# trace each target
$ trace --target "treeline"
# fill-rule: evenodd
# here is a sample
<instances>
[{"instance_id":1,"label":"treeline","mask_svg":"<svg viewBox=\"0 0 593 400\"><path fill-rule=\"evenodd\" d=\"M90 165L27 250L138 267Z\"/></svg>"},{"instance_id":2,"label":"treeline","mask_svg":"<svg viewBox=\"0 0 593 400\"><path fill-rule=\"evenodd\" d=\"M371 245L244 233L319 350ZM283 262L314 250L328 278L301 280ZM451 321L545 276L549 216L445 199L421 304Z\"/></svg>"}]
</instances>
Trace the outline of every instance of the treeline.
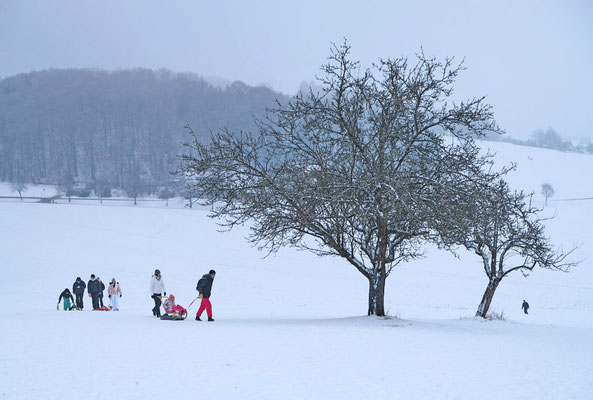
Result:
<instances>
[{"instance_id":1,"label":"treeline","mask_svg":"<svg viewBox=\"0 0 593 400\"><path fill-rule=\"evenodd\" d=\"M593 154L593 142L587 141L582 143L576 144L569 140L564 140L559 133L552 128L545 129L547 130L540 129L536 130L528 140L520 140L509 137L497 135L488 135L485 140L496 141L501 141L511 143L516 145L525 146L544 148L567 152L574 152L588 154Z\"/></svg>"},{"instance_id":2,"label":"treeline","mask_svg":"<svg viewBox=\"0 0 593 400\"><path fill-rule=\"evenodd\" d=\"M176 189L170 172L176 170L182 142L186 139L184 125L188 123L207 141L211 132L226 128L234 132L255 130L253 116L261 116L266 108L274 105L276 99L285 100L283 95L264 87L250 87L241 82L235 82L224 88L217 88L195 74L181 74L163 70L136 69L110 72L97 70L49 70L18 75L0 80L0 181L57 184L72 192L77 190L83 194L93 190L99 195L107 197L112 189L120 188L133 198L141 194Z\"/></svg>"}]
</instances>

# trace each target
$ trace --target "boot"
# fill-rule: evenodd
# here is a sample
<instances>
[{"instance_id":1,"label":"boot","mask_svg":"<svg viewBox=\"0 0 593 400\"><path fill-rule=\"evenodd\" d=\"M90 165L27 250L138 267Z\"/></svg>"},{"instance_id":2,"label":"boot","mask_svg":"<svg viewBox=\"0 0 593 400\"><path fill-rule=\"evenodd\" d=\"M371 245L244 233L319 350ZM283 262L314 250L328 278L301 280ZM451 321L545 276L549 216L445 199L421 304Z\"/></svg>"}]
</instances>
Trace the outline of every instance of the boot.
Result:
<instances>
[{"instance_id":1,"label":"boot","mask_svg":"<svg viewBox=\"0 0 593 400\"><path fill-rule=\"evenodd\" d=\"M215 321L212 317L208 317L208 321L211 322Z\"/></svg>"},{"instance_id":2,"label":"boot","mask_svg":"<svg viewBox=\"0 0 593 400\"><path fill-rule=\"evenodd\" d=\"M195 320L198 321L202 321L200 317L197 315L196 314Z\"/></svg>"}]
</instances>

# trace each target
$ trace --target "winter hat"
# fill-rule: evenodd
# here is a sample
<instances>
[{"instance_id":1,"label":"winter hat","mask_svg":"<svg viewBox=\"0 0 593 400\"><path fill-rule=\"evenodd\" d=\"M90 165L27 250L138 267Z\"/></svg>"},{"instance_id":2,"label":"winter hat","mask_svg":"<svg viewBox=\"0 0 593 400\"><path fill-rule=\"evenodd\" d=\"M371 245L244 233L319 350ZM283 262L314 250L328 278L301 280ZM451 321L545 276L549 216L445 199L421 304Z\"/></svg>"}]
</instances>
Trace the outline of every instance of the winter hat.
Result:
<instances>
[{"instance_id":1,"label":"winter hat","mask_svg":"<svg viewBox=\"0 0 593 400\"><path fill-rule=\"evenodd\" d=\"M154 274L155 275L159 275L160 274L160 270L159 269L155 269Z\"/></svg>"},{"instance_id":2,"label":"winter hat","mask_svg":"<svg viewBox=\"0 0 593 400\"><path fill-rule=\"evenodd\" d=\"M94 280L95 276L94 274L93 274L91 274L91 278L93 278Z\"/></svg>"},{"instance_id":3,"label":"winter hat","mask_svg":"<svg viewBox=\"0 0 593 400\"><path fill-rule=\"evenodd\" d=\"M216 272L216 271L212 269L209 271L210 276L211 275L214 274L215 276Z\"/></svg>"},{"instance_id":4,"label":"winter hat","mask_svg":"<svg viewBox=\"0 0 593 400\"><path fill-rule=\"evenodd\" d=\"M169 297L171 300L175 300L175 296L172 294L170 294Z\"/></svg>"},{"instance_id":5,"label":"winter hat","mask_svg":"<svg viewBox=\"0 0 593 400\"><path fill-rule=\"evenodd\" d=\"M77 281L82 279L79 277L76 278Z\"/></svg>"}]
</instances>

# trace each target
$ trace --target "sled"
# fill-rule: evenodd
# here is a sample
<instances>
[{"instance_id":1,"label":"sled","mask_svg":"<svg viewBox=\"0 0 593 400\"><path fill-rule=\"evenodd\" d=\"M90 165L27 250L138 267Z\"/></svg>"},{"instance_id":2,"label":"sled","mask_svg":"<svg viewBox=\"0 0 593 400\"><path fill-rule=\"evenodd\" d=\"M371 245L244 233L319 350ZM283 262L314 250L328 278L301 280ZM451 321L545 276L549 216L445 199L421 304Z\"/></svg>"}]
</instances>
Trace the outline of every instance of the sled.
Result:
<instances>
[{"instance_id":1,"label":"sled","mask_svg":"<svg viewBox=\"0 0 593 400\"><path fill-rule=\"evenodd\" d=\"M177 320L177 321L186 319L187 315L187 310L184 309L183 312L179 312L167 313L161 315L160 319L163 320Z\"/></svg>"},{"instance_id":2,"label":"sled","mask_svg":"<svg viewBox=\"0 0 593 400\"><path fill-rule=\"evenodd\" d=\"M103 306L105 307L101 307L96 310L103 311L110 311L110 308Z\"/></svg>"},{"instance_id":3,"label":"sled","mask_svg":"<svg viewBox=\"0 0 593 400\"><path fill-rule=\"evenodd\" d=\"M176 320L178 321L185 320L187 316L187 314L183 315L185 316L178 315L164 314L159 318L162 320Z\"/></svg>"}]
</instances>

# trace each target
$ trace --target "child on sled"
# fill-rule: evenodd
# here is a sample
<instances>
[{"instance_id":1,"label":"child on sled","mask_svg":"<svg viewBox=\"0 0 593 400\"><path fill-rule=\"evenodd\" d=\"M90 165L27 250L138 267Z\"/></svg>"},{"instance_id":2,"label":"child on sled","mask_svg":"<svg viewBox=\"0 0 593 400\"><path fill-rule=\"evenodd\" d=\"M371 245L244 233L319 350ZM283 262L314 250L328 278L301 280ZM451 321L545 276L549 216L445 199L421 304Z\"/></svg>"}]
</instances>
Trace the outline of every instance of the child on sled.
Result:
<instances>
[{"instance_id":1,"label":"child on sled","mask_svg":"<svg viewBox=\"0 0 593 400\"><path fill-rule=\"evenodd\" d=\"M165 308L165 312L168 314L177 314L182 315L186 313L185 309L179 305L175 305L175 296L171 293L168 298L164 301L163 306Z\"/></svg>"}]
</instances>

